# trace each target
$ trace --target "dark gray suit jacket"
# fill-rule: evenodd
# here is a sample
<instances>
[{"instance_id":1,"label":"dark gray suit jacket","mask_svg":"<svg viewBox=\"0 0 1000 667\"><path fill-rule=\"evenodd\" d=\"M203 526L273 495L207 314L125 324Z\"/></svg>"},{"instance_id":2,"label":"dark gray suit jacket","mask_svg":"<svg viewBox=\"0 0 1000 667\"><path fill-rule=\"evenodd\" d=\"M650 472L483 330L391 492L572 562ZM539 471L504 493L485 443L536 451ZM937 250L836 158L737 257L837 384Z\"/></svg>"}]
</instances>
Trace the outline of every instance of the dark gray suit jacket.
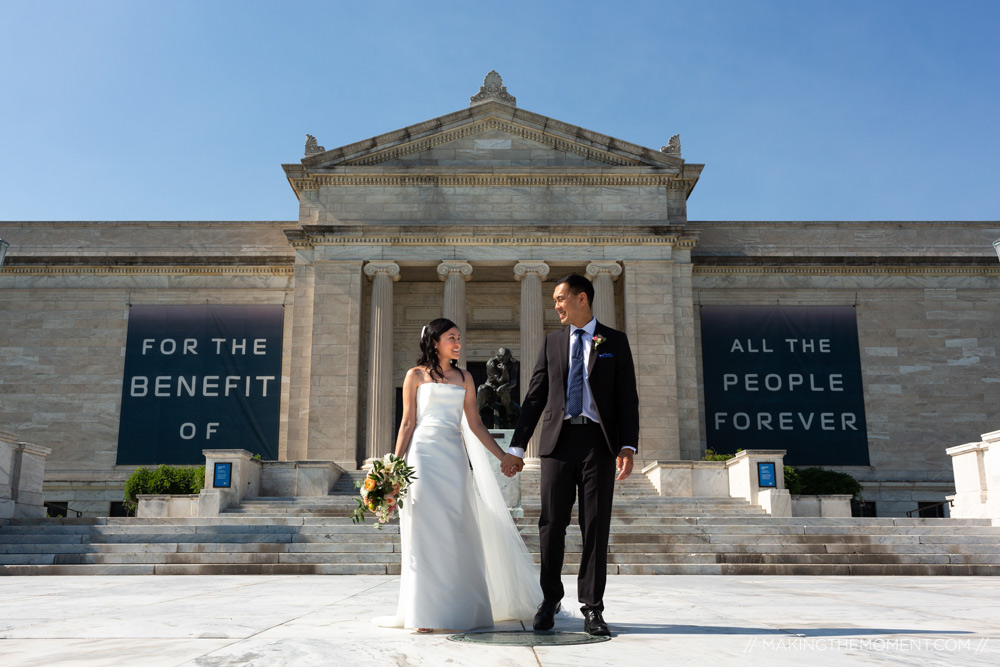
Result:
<instances>
[{"instance_id":1,"label":"dark gray suit jacket","mask_svg":"<svg viewBox=\"0 0 1000 667\"><path fill-rule=\"evenodd\" d=\"M588 381L609 450L616 456L622 446L628 445L638 448L639 423L638 400L635 371L629 343L625 334L597 322L594 336L603 336L606 340L591 350L588 367ZM521 407L521 411L511 442L512 446L525 447L541 417L542 427L539 456L552 455L558 441L564 418L568 373L570 328L566 328L545 336ZM592 347L594 341L584 338Z\"/></svg>"}]
</instances>

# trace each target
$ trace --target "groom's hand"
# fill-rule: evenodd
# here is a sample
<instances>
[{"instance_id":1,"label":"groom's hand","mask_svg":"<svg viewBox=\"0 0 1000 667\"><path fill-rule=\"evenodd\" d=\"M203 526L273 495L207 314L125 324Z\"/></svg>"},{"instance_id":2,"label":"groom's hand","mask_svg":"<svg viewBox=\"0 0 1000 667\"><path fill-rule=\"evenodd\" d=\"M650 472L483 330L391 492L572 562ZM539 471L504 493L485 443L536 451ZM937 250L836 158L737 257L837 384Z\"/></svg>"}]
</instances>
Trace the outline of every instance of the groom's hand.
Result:
<instances>
[{"instance_id":1,"label":"groom's hand","mask_svg":"<svg viewBox=\"0 0 1000 667\"><path fill-rule=\"evenodd\" d=\"M523 459L508 453L507 452L501 462L501 471L508 477L512 477L523 469L524 465Z\"/></svg>"},{"instance_id":2,"label":"groom's hand","mask_svg":"<svg viewBox=\"0 0 1000 667\"><path fill-rule=\"evenodd\" d=\"M634 451L629 448L622 448L617 456L616 466L618 474L616 478L619 481L626 479L632 473L633 467L633 459Z\"/></svg>"}]
</instances>

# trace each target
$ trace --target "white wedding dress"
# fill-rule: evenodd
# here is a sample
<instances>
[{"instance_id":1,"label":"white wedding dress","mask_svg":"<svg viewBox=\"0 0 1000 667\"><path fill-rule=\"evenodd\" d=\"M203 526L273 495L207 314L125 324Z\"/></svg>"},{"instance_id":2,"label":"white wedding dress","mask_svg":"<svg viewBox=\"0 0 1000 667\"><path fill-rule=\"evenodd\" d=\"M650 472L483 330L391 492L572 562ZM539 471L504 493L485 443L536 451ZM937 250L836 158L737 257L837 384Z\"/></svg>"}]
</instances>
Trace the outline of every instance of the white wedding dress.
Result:
<instances>
[{"instance_id":1,"label":"white wedding dress","mask_svg":"<svg viewBox=\"0 0 1000 667\"><path fill-rule=\"evenodd\" d=\"M491 626L495 621L532 618L542 598L537 569L513 523L489 463L490 454L463 421L465 388L445 383L422 383L417 389L417 423L405 459L415 470L415 478L399 512L402 555L400 594L396 616L375 619L376 624L393 627L463 630Z\"/></svg>"}]
</instances>

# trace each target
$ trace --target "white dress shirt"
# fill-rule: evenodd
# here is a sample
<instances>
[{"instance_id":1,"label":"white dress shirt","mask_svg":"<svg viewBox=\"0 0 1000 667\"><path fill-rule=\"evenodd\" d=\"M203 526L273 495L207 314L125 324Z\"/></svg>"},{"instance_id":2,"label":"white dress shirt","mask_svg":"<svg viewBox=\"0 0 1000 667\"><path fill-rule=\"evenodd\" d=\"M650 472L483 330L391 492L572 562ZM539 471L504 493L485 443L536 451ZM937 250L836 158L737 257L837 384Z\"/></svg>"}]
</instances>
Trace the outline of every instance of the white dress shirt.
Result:
<instances>
[{"instance_id":1,"label":"white dress shirt","mask_svg":"<svg viewBox=\"0 0 1000 667\"><path fill-rule=\"evenodd\" d=\"M599 423L599 419L589 384L589 375L588 370L590 357L593 346L593 338L596 327L596 318L592 318L582 329L586 333L582 336L578 337L575 332L581 329L570 324L570 343L568 353L568 362L567 369L572 369L572 360L574 348L579 337L579 342L583 344L583 388L582 415L587 417ZM564 415L564 419L568 419L573 416L567 411ZM568 402L568 386L567 388L567 404Z\"/></svg>"}]
</instances>

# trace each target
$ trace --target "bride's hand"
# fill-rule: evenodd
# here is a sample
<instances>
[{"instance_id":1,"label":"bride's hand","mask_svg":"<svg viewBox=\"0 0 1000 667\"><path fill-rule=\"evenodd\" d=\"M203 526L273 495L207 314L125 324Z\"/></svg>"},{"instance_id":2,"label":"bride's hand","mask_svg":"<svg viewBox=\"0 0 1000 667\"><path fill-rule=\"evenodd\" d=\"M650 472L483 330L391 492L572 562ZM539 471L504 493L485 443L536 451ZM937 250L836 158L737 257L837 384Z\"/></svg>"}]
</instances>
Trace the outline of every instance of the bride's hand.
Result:
<instances>
[{"instance_id":1,"label":"bride's hand","mask_svg":"<svg viewBox=\"0 0 1000 667\"><path fill-rule=\"evenodd\" d=\"M501 462L501 471L508 477L512 477L523 469L524 465L523 459L508 453L506 453Z\"/></svg>"}]
</instances>

